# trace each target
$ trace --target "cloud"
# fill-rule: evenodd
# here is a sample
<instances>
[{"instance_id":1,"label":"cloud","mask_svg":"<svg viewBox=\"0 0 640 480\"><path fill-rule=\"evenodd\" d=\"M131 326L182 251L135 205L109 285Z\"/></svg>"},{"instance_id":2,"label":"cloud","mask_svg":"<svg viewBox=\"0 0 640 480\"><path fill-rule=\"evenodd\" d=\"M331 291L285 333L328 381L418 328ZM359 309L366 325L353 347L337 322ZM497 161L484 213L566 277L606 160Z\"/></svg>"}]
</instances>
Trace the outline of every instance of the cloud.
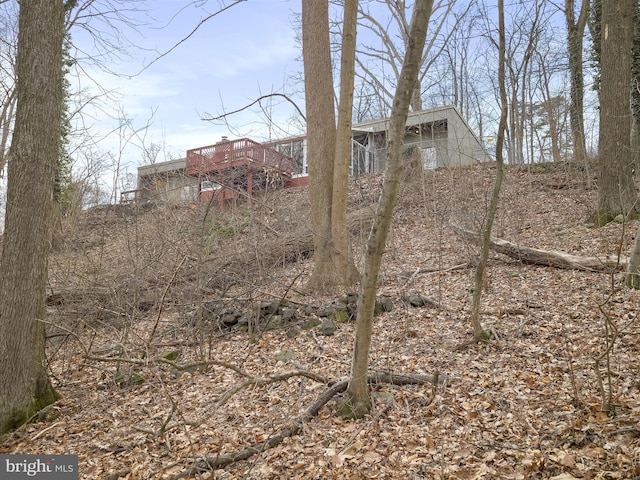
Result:
<instances>
[{"instance_id":1,"label":"cloud","mask_svg":"<svg viewBox=\"0 0 640 480\"><path fill-rule=\"evenodd\" d=\"M118 92L113 97L91 113L95 129L104 133L114 130L118 113L126 115L137 125L144 125L155 112L144 142L164 143L172 156L183 156L187 149L217 142L223 134L232 137L247 135L258 140L272 136L273 130L262 123L260 113L254 110L233 117L228 121L238 129L231 133L226 126L202 121L199 116L205 112L221 113L222 101L227 109L239 108L273 88L280 89L288 76L301 67L294 61L300 54L289 19L291 3L259 0L240 4L205 24L192 36L170 53L160 59L139 75L133 78L113 76L94 67L90 71L90 76L106 90ZM166 28L145 30L142 47L164 52L173 46L198 24L198 17L190 16ZM115 71L137 72L153 58L146 49L146 60L139 58L112 67ZM139 149L131 148L126 157L135 163L140 157ZM290 115L290 108L275 106L272 115ZM106 142L108 150L119 148L117 138ZM168 1L164 6L171 5L171 14L179 8ZM81 83L84 88L91 84L86 77ZM92 87L95 94L99 90Z\"/></svg>"},{"instance_id":2,"label":"cloud","mask_svg":"<svg viewBox=\"0 0 640 480\"><path fill-rule=\"evenodd\" d=\"M267 68L282 71L290 66L290 63L298 53L297 49L293 43L292 39L279 35L268 38L258 40L246 38L234 44L233 48L221 48L212 53L209 61L201 63L200 67L214 78L228 78L242 75L255 74L255 80L260 79L260 74Z\"/></svg>"}]
</instances>

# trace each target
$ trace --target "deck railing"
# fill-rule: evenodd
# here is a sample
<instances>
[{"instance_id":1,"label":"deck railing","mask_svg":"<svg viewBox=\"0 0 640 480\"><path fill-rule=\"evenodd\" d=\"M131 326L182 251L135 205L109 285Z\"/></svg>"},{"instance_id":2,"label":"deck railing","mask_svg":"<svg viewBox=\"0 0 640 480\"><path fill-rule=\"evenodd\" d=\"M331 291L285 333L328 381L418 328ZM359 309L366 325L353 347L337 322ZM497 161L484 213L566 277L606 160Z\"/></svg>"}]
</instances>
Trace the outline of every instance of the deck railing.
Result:
<instances>
[{"instance_id":1,"label":"deck railing","mask_svg":"<svg viewBox=\"0 0 640 480\"><path fill-rule=\"evenodd\" d=\"M273 149L246 138L234 140L222 141L213 145L187 150L186 169L186 175L196 175L241 165L246 165L261 168L266 167L276 169L284 175L291 175L293 171L293 162L291 158Z\"/></svg>"}]
</instances>

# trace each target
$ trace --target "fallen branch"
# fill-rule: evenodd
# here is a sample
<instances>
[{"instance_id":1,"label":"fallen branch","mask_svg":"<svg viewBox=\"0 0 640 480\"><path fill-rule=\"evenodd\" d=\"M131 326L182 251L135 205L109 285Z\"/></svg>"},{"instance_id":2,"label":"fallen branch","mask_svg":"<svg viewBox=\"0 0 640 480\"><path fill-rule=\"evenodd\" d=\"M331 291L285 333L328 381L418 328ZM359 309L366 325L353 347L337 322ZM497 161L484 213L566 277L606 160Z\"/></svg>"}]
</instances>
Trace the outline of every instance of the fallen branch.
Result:
<instances>
[{"instance_id":1,"label":"fallen branch","mask_svg":"<svg viewBox=\"0 0 640 480\"><path fill-rule=\"evenodd\" d=\"M230 369L247 379L230 390L232 394L228 395L229 391L219 399L220 406L226 402L233 394L245 387L250 385L261 386L286 380L295 376L300 376L305 377L320 383L328 383L328 380L321 376L312 372L305 370L295 370L265 377L255 377L242 369L226 361L215 360L199 361L180 364L162 357L151 359L136 359L121 357L103 357L87 355L84 358L91 361L125 363L136 365L147 366L160 363L169 365L177 370L187 370L203 366L209 366L214 365Z\"/></svg>"},{"instance_id":2,"label":"fallen branch","mask_svg":"<svg viewBox=\"0 0 640 480\"><path fill-rule=\"evenodd\" d=\"M335 383L324 392L320 396L307 410L291 422L285 425L280 432L264 441L249 447L226 454L222 454L210 457L204 457L197 461L194 466L179 474L168 478L170 480L177 480L208 471L242 460L246 460L252 456L279 445L286 438L296 435L301 429L304 424L316 416L322 407L327 403L337 394L346 390L349 380L345 378ZM429 383L443 384L447 381L432 375L412 375L384 373L369 375L368 380L369 384L388 383L396 385L417 385Z\"/></svg>"},{"instance_id":3,"label":"fallen branch","mask_svg":"<svg viewBox=\"0 0 640 480\"><path fill-rule=\"evenodd\" d=\"M99 362L107 362L126 363L135 365L148 366L157 363L162 363L167 364L178 370L186 370L203 366L215 365L230 369L242 376L252 378L251 375L240 368L228 362L216 360L212 360L191 362L184 364L180 364L162 357L151 359L137 359L122 357L108 357L89 355L83 357L87 360Z\"/></svg>"},{"instance_id":4,"label":"fallen branch","mask_svg":"<svg viewBox=\"0 0 640 480\"><path fill-rule=\"evenodd\" d=\"M418 268L412 272L406 271L402 271L397 275L400 277L406 279L404 285L406 285L411 282L415 279L417 275L421 274L442 273L446 273L451 271L470 268L469 262L449 267L430 267Z\"/></svg>"},{"instance_id":5,"label":"fallen branch","mask_svg":"<svg viewBox=\"0 0 640 480\"><path fill-rule=\"evenodd\" d=\"M626 258L616 256L596 257L591 257L579 256L556 250L545 250L521 246L503 239L497 238L491 238L490 243L491 250L501 254L506 255L524 263L546 266L564 269L572 269L595 272L601 272L622 271L626 270L628 261ZM479 243L480 239L477 233L454 227L455 231L466 240L475 244Z\"/></svg>"},{"instance_id":6,"label":"fallen branch","mask_svg":"<svg viewBox=\"0 0 640 480\"><path fill-rule=\"evenodd\" d=\"M267 376L269 377L251 377L236 385L220 397L216 403L216 408L218 408L225 404L235 393L249 386L257 386L259 387L278 382L284 381L295 376L299 376L311 379L317 382L327 384L327 380L321 376L305 370L293 370L295 371L286 372L282 374Z\"/></svg>"},{"instance_id":7,"label":"fallen branch","mask_svg":"<svg viewBox=\"0 0 640 480\"><path fill-rule=\"evenodd\" d=\"M279 235L276 241L267 242L259 248L252 246L246 249L242 249L231 255L224 253L214 254L204 260L212 272L216 272L208 281L207 286L214 287L231 282L242 276L255 273L262 264L266 269L285 263L297 262L300 258L309 257L314 253L313 233L309 230L302 234ZM358 210L349 214L347 222L347 228L352 233L362 231L370 226L375 214L375 209L373 205ZM219 273L225 272L226 276Z\"/></svg>"}]
</instances>

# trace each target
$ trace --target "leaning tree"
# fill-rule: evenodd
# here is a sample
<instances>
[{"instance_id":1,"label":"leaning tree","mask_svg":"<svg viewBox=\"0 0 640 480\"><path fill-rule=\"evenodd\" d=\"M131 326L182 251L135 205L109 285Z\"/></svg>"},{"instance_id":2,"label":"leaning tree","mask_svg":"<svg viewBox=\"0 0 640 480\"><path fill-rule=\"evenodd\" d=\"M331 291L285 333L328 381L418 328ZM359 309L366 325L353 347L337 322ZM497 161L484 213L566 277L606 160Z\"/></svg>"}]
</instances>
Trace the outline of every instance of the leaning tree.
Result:
<instances>
[{"instance_id":1,"label":"leaning tree","mask_svg":"<svg viewBox=\"0 0 640 480\"><path fill-rule=\"evenodd\" d=\"M426 36L434 0L416 0L408 33L407 47L393 103L387 142L386 167L382 192L377 209L376 216L367 243L364 269L360 287L356 321L356 334L350 379L347 391L347 400L340 409L340 414L346 416L361 417L371 410L371 402L368 391L368 368L375 300L380 266L402 177L403 166L402 157L403 138L413 91L418 79Z\"/></svg>"}]
</instances>

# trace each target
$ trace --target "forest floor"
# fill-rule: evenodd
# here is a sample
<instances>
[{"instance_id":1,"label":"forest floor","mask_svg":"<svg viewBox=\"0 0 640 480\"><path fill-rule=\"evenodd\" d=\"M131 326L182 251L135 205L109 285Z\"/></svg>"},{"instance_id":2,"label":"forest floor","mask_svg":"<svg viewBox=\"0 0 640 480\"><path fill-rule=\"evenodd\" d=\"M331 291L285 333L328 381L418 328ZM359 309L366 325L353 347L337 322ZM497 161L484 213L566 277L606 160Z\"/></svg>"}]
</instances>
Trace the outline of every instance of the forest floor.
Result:
<instances>
[{"instance_id":1,"label":"forest floor","mask_svg":"<svg viewBox=\"0 0 640 480\"><path fill-rule=\"evenodd\" d=\"M295 435L246 459L189 477L204 479L640 479L640 438L639 319L640 292L625 289L623 272L601 273L527 265L501 255L491 254L482 305L482 323L496 335L485 343L471 344L470 314L476 247L457 237L452 226L480 231L496 170L489 165L411 175L402 189L381 273L379 292L393 299L394 309L375 316L370 371L438 375L439 385L400 386L372 384L373 411L357 422L336 417L334 398ZM348 377L354 339L354 322L338 323L334 335L323 335L321 327L303 328L318 310L341 295L308 295L303 288L314 264L304 251L292 262L292 238L304 235L310 219L305 188L260 195L249 209L239 204L220 212L203 205L95 208L66 220L61 245L51 259L48 329L48 351L52 380L62 398L40 419L24 426L0 442L0 453L79 454L80 479L167 479L187 471L201 457L215 458L266 441L311 405L327 388L328 382ZM585 222L598 200L592 172L571 164L508 168L493 235L530 247L559 250L583 256L629 255L638 226L637 221L590 228ZM280 328L264 331L250 320L246 328L202 321L198 307L215 299L240 310L274 300L285 299L298 308L295 317ZM352 179L349 207L352 212L375 203L383 177L372 175ZM413 309L400 300L405 292L417 292L438 304ZM355 257L361 258L369 228L364 226L352 236ZM317 377L295 375L273 382L276 373L312 371Z\"/></svg>"}]
</instances>

